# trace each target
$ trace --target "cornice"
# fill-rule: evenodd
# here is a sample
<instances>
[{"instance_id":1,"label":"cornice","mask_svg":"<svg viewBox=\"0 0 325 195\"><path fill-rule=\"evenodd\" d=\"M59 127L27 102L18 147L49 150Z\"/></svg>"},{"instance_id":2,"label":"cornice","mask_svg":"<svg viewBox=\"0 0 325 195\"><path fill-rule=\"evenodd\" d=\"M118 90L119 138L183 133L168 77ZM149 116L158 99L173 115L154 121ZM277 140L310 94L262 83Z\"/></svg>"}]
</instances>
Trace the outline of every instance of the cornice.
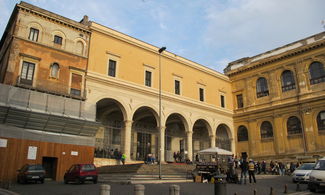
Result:
<instances>
[{"instance_id":1,"label":"cornice","mask_svg":"<svg viewBox=\"0 0 325 195\"><path fill-rule=\"evenodd\" d=\"M282 60L286 59L303 54L303 53L311 51L325 46L325 40L323 40L315 43L297 48L287 52L283 54L279 54L275 56L269 57L268 58L257 61L250 64L245 65L239 68L233 70L226 74L227 76L231 77L245 72L250 71L257 68L264 66L281 61Z\"/></svg>"},{"instance_id":2,"label":"cornice","mask_svg":"<svg viewBox=\"0 0 325 195\"><path fill-rule=\"evenodd\" d=\"M90 28L92 31L96 31L105 35L107 35L115 38L119 40L130 44L138 47L145 50L156 54L159 55L158 50L159 48L148 43L142 41L130 36L117 31L107 27L94 22L91 22ZM228 82L230 82L229 78L225 75L207 67L187 59L170 52L166 51L165 51L160 55L168 59L177 62L195 69L200 71Z\"/></svg>"},{"instance_id":3,"label":"cornice","mask_svg":"<svg viewBox=\"0 0 325 195\"><path fill-rule=\"evenodd\" d=\"M153 89L142 86L138 84L123 80L116 78L110 78L105 75L90 71L88 71L86 76L87 82L91 81L102 84L108 86L115 86L118 88L124 89L128 91L132 91L149 96L154 97L158 97L159 92L158 89ZM224 116L232 117L233 115L233 111L228 109L222 109L210 104L199 102L201 101L195 101L192 99L184 96L180 96L176 95L170 93L162 92L162 98L163 100L167 100L178 103L187 105L187 106L203 110L206 110L220 114Z\"/></svg>"},{"instance_id":4,"label":"cornice","mask_svg":"<svg viewBox=\"0 0 325 195\"><path fill-rule=\"evenodd\" d=\"M21 2L21 3L16 5L19 9L20 10L26 11L38 16L40 16L52 21L68 27L76 30L81 31L85 33L90 34L90 30L88 30L88 27L82 24L72 20L56 14L51 12L35 6L27 3L25 2Z\"/></svg>"}]
</instances>

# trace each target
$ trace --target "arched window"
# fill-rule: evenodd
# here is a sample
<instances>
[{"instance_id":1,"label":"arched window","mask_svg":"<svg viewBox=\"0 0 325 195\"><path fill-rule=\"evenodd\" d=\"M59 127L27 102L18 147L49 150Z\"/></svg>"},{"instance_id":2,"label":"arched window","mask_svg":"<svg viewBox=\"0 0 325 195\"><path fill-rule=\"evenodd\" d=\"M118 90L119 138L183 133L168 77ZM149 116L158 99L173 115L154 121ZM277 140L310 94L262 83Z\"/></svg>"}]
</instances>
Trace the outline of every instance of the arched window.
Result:
<instances>
[{"instance_id":1,"label":"arched window","mask_svg":"<svg viewBox=\"0 0 325 195\"><path fill-rule=\"evenodd\" d=\"M53 78L58 78L59 74L59 64L57 63L53 63L51 66L51 72L50 76Z\"/></svg>"},{"instance_id":2,"label":"arched window","mask_svg":"<svg viewBox=\"0 0 325 195\"><path fill-rule=\"evenodd\" d=\"M81 41L77 41L76 46L76 52L81 55L83 55L84 45Z\"/></svg>"},{"instance_id":3,"label":"arched window","mask_svg":"<svg viewBox=\"0 0 325 195\"><path fill-rule=\"evenodd\" d=\"M319 132L320 131L325 131L325 111L321 111L318 115L317 118L317 122Z\"/></svg>"},{"instance_id":4,"label":"arched window","mask_svg":"<svg viewBox=\"0 0 325 195\"><path fill-rule=\"evenodd\" d=\"M272 125L269 121L265 121L263 122L262 122L260 130L262 140L264 138L272 138L273 136L273 130Z\"/></svg>"},{"instance_id":5,"label":"arched window","mask_svg":"<svg viewBox=\"0 0 325 195\"><path fill-rule=\"evenodd\" d=\"M292 71L288 70L286 70L282 73L281 77L282 85L282 91L285 92L283 91L288 91L296 88L295 86L295 82L294 77Z\"/></svg>"},{"instance_id":6,"label":"arched window","mask_svg":"<svg viewBox=\"0 0 325 195\"><path fill-rule=\"evenodd\" d=\"M287 121L287 129L288 135L297 134L301 134L302 132L301 122L300 122L299 118L295 116L291 116Z\"/></svg>"},{"instance_id":7,"label":"arched window","mask_svg":"<svg viewBox=\"0 0 325 195\"><path fill-rule=\"evenodd\" d=\"M263 77L262 77L258 79L256 85L257 98L264 97L264 96L268 96L269 94L268 86L267 84L267 80Z\"/></svg>"},{"instance_id":8,"label":"arched window","mask_svg":"<svg viewBox=\"0 0 325 195\"><path fill-rule=\"evenodd\" d=\"M310 84L315 84L323 82L325 82L325 74L324 65L322 63L318 62L315 62L311 63L311 64L309 68L310 76Z\"/></svg>"},{"instance_id":9,"label":"arched window","mask_svg":"<svg viewBox=\"0 0 325 195\"><path fill-rule=\"evenodd\" d=\"M248 141L248 131L246 127L244 126L239 126L237 134L238 142L243 141Z\"/></svg>"}]
</instances>

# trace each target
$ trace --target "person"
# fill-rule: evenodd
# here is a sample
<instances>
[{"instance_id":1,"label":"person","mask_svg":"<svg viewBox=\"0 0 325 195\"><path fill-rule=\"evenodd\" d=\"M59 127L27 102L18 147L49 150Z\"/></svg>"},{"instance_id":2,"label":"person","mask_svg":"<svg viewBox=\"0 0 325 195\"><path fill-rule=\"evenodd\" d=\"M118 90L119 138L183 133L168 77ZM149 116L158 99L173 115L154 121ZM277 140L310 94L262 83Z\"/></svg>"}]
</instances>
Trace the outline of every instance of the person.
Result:
<instances>
[{"instance_id":1,"label":"person","mask_svg":"<svg viewBox=\"0 0 325 195\"><path fill-rule=\"evenodd\" d=\"M253 177L254 184L255 182L256 184L255 171L255 165L252 159L250 159L249 162L248 166L249 180L251 184L253 182L251 181Z\"/></svg>"},{"instance_id":2,"label":"person","mask_svg":"<svg viewBox=\"0 0 325 195\"><path fill-rule=\"evenodd\" d=\"M199 155L197 153L195 157L197 164L199 161Z\"/></svg>"},{"instance_id":3,"label":"person","mask_svg":"<svg viewBox=\"0 0 325 195\"><path fill-rule=\"evenodd\" d=\"M262 171L265 175L266 173L266 161L262 161L262 166L261 164L262 168Z\"/></svg>"},{"instance_id":4,"label":"person","mask_svg":"<svg viewBox=\"0 0 325 195\"><path fill-rule=\"evenodd\" d=\"M121 161L123 165L125 165L126 155L123 153L121 156Z\"/></svg>"},{"instance_id":5,"label":"person","mask_svg":"<svg viewBox=\"0 0 325 195\"><path fill-rule=\"evenodd\" d=\"M177 162L177 156L176 152L174 152L173 157L174 157L174 161Z\"/></svg>"},{"instance_id":6,"label":"person","mask_svg":"<svg viewBox=\"0 0 325 195\"><path fill-rule=\"evenodd\" d=\"M243 159L242 159L240 164L241 172L241 177L240 181L241 185L243 182L243 178L244 180L244 184L246 184L247 172L248 168L248 164L245 158Z\"/></svg>"}]
</instances>

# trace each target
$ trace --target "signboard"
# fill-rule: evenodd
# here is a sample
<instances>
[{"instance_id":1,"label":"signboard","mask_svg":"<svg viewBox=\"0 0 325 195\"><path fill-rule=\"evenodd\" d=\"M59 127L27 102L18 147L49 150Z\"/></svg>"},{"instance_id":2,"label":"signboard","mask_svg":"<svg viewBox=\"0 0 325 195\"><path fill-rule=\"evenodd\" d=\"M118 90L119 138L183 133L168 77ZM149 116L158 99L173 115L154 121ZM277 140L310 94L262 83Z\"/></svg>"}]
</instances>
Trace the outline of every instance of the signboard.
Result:
<instances>
[{"instance_id":1,"label":"signboard","mask_svg":"<svg viewBox=\"0 0 325 195\"><path fill-rule=\"evenodd\" d=\"M71 151L71 155L74 156L78 156L78 151Z\"/></svg>"},{"instance_id":2,"label":"signboard","mask_svg":"<svg viewBox=\"0 0 325 195\"><path fill-rule=\"evenodd\" d=\"M7 147L7 139L0 139L0 147Z\"/></svg>"},{"instance_id":3,"label":"signboard","mask_svg":"<svg viewBox=\"0 0 325 195\"><path fill-rule=\"evenodd\" d=\"M37 154L37 147L33 146L29 146L28 150L28 154L27 159L30 160L36 160Z\"/></svg>"}]
</instances>

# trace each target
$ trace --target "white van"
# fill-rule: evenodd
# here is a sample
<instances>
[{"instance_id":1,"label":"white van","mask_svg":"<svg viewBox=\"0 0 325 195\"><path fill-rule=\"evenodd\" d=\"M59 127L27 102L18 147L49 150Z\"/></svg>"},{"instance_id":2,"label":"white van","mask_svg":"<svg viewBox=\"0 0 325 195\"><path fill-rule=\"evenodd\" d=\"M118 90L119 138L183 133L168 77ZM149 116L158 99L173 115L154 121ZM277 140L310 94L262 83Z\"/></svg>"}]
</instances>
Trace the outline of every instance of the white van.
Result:
<instances>
[{"instance_id":1,"label":"white van","mask_svg":"<svg viewBox=\"0 0 325 195\"><path fill-rule=\"evenodd\" d=\"M320 159L319 159L316 164L314 168L311 172L309 176L309 180L308 187L310 190L310 191L314 192L321 188L325 189L325 157Z\"/></svg>"}]
</instances>

